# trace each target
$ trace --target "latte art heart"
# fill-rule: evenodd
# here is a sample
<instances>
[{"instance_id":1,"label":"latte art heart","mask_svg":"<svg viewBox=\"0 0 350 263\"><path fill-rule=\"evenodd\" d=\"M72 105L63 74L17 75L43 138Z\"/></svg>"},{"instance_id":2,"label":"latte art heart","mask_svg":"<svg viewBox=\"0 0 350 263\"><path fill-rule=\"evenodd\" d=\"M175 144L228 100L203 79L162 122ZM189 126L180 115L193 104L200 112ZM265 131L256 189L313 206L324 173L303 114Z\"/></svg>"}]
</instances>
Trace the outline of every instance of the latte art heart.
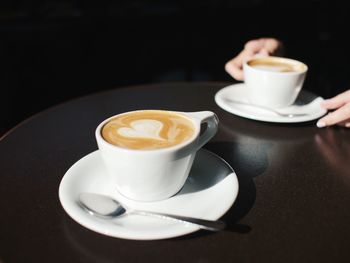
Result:
<instances>
[{"instance_id":1,"label":"latte art heart","mask_svg":"<svg viewBox=\"0 0 350 263\"><path fill-rule=\"evenodd\" d=\"M127 127L122 127L118 129L118 132L121 136L135 138L147 138L159 140L164 140L159 134L163 127L162 123L156 120L146 119L142 119L144 120L137 120L130 123L131 128Z\"/></svg>"},{"instance_id":2,"label":"latte art heart","mask_svg":"<svg viewBox=\"0 0 350 263\"><path fill-rule=\"evenodd\" d=\"M184 116L172 112L152 110L147 110L143 111L139 111L122 114L110 120L102 129L102 136L107 142L120 147L131 149L149 150L170 147L186 141L193 137L195 129L191 120Z\"/></svg>"}]
</instances>

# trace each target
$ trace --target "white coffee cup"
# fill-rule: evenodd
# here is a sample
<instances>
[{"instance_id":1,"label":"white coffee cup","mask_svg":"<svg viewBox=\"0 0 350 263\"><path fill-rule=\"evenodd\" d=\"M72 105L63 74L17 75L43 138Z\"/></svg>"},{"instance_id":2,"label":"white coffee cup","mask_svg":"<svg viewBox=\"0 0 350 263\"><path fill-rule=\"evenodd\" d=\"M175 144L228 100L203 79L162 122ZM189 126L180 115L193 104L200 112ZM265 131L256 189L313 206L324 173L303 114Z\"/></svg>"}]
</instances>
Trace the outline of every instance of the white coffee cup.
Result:
<instances>
[{"instance_id":1,"label":"white coffee cup","mask_svg":"<svg viewBox=\"0 0 350 263\"><path fill-rule=\"evenodd\" d=\"M194 160L197 151L213 137L217 131L218 127L218 119L214 113L209 111L195 112L180 112L157 110L143 110L119 114L111 117L103 121L97 128L95 134L99 150L109 175L110 183L114 184L118 192L127 198L138 201L156 201L168 198L176 194L183 186L188 176ZM107 141L102 135L103 127L114 119L140 113L147 113L152 112L163 114L175 114L187 120L192 125L193 131L192 135L186 140L173 146L155 149L134 149L118 146ZM201 131L202 124L206 124L206 129Z\"/></svg>"},{"instance_id":2,"label":"white coffee cup","mask_svg":"<svg viewBox=\"0 0 350 263\"><path fill-rule=\"evenodd\" d=\"M299 61L292 59L280 57L256 57L246 61L243 65L244 80L247 90L249 103L274 108L280 108L289 106L294 103L303 86L308 68L305 64Z\"/></svg>"}]
</instances>

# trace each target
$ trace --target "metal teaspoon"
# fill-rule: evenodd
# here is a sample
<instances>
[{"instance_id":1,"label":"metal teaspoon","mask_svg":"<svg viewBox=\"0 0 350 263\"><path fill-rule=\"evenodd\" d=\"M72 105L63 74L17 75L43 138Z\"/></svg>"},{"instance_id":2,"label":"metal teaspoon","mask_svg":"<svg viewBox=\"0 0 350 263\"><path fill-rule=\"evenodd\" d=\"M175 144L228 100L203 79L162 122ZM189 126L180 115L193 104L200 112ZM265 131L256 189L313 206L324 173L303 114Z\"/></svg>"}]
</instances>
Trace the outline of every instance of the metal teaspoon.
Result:
<instances>
[{"instance_id":1,"label":"metal teaspoon","mask_svg":"<svg viewBox=\"0 0 350 263\"><path fill-rule=\"evenodd\" d=\"M309 114L305 113L287 113L281 112L276 109L271 108L259 105L248 103L250 102L247 102L236 100L229 98L227 100L228 102L238 104L245 105L257 108L261 108L262 109L267 110L276 114L282 117L286 117L290 118L297 117L306 116Z\"/></svg>"},{"instance_id":2,"label":"metal teaspoon","mask_svg":"<svg viewBox=\"0 0 350 263\"><path fill-rule=\"evenodd\" d=\"M219 220L215 221L189 217L175 215L163 213L153 212L144 211L131 209L123 207L119 202L111 197L105 195L93 193L81 193L79 196L79 201L81 206L91 215L106 219L114 218L122 216L126 214L136 214L148 216L152 216L167 219L171 219L176 220L183 223L191 223L197 225L202 229L213 231L218 231L223 230L226 226L225 222Z\"/></svg>"}]
</instances>

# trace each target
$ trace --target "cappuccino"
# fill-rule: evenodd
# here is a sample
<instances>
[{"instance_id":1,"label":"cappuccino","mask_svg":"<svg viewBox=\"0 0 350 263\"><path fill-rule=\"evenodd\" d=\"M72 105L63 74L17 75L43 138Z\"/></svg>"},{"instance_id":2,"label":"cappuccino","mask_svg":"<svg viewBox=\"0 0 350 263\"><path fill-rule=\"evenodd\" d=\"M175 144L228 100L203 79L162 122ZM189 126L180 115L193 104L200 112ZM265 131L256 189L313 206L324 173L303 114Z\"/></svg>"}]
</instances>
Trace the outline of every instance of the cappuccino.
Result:
<instances>
[{"instance_id":1,"label":"cappuccino","mask_svg":"<svg viewBox=\"0 0 350 263\"><path fill-rule=\"evenodd\" d=\"M289 106L293 104L302 88L308 68L304 63L290 58L276 57L271 56L269 57L256 57L246 61L243 65L244 81L247 88L247 99L252 104L273 108L280 108Z\"/></svg>"},{"instance_id":2,"label":"cappuccino","mask_svg":"<svg viewBox=\"0 0 350 263\"><path fill-rule=\"evenodd\" d=\"M266 57L268 58L259 58L248 61L248 65L254 68L268 71L279 72L300 72L305 70L305 66L301 63L294 61L282 58L270 57Z\"/></svg>"},{"instance_id":3,"label":"cappuccino","mask_svg":"<svg viewBox=\"0 0 350 263\"><path fill-rule=\"evenodd\" d=\"M195 133L195 129L191 120L186 117L176 113L158 110L145 110L143 111L137 111L119 115L107 122L103 127L101 133L104 140L111 144L128 149L149 150L171 147L182 143L192 138Z\"/></svg>"}]
</instances>

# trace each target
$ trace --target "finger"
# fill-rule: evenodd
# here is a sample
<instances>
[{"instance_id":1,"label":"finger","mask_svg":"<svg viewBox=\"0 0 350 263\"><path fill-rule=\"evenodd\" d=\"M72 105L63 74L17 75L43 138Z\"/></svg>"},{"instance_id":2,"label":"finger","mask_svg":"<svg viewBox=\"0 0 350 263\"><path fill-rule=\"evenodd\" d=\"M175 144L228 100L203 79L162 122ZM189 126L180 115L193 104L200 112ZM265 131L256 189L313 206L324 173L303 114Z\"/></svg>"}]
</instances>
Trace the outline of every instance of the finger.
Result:
<instances>
[{"instance_id":1,"label":"finger","mask_svg":"<svg viewBox=\"0 0 350 263\"><path fill-rule=\"evenodd\" d=\"M350 103L347 104L341 107L337 110L328 114L324 117L319 120L316 125L320 128L324 127L329 126L347 121L349 118L350 120Z\"/></svg>"},{"instance_id":2,"label":"finger","mask_svg":"<svg viewBox=\"0 0 350 263\"><path fill-rule=\"evenodd\" d=\"M225 66L225 69L227 73L237 80L242 81L244 77L243 76L243 72L242 67L239 62L238 64L237 61L232 60L228 62L227 62Z\"/></svg>"},{"instance_id":3,"label":"finger","mask_svg":"<svg viewBox=\"0 0 350 263\"><path fill-rule=\"evenodd\" d=\"M265 56L269 56L271 54L266 48L262 48L258 53L258 55L264 57Z\"/></svg>"},{"instance_id":4,"label":"finger","mask_svg":"<svg viewBox=\"0 0 350 263\"><path fill-rule=\"evenodd\" d=\"M324 100L321 104L321 106L327 109L335 109L341 107L345 104L349 102L350 102L350 90L348 90L330 99Z\"/></svg>"},{"instance_id":5,"label":"finger","mask_svg":"<svg viewBox=\"0 0 350 263\"><path fill-rule=\"evenodd\" d=\"M250 50L244 50L240 52L239 55L234 58L226 63L225 66L225 70L235 79L240 81L244 79L243 68L243 64L246 60L250 59L253 55Z\"/></svg>"},{"instance_id":6,"label":"finger","mask_svg":"<svg viewBox=\"0 0 350 263\"><path fill-rule=\"evenodd\" d=\"M276 39L272 38L265 38L264 41L264 46L267 50L270 53L268 54L273 54L277 52L277 50L281 48L282 44L281 42Z\"/></svg>"},{"instance_id":7,"label":"finger","mask_svg":"<svg viewBox=\"0 0 350 263\"><path fill-rule=\"evenodd\" d=\"M339 126L347 128L350 128L350 118L337 124Z\"/></svg>"},{"instance_id":8,"label":"finger","mask_svg":"<svg viewBox=\"0 0 350 263\"><path fill-rule=\"evenodd\" d=\"M243 64L242 59L243 55L241 54L244 52L241 52L238 56L233 59L229 61L225 64L225 69L227 73L237 80L243 80L243 72L242 68Z\"/></svg>"},{"instance_id":9,"label":"finger","mask_svg":"<svg viewBox=\"0 0 350 263\"><path fill-rule=\"evenodd\" d=\"M263 46L264 45L264 41L261 39L257 39L249 41L245 44L244 49L244 50L249 51L249 52L254 54L255 53L259 52Z\"/></svg>"}]
</instances>

